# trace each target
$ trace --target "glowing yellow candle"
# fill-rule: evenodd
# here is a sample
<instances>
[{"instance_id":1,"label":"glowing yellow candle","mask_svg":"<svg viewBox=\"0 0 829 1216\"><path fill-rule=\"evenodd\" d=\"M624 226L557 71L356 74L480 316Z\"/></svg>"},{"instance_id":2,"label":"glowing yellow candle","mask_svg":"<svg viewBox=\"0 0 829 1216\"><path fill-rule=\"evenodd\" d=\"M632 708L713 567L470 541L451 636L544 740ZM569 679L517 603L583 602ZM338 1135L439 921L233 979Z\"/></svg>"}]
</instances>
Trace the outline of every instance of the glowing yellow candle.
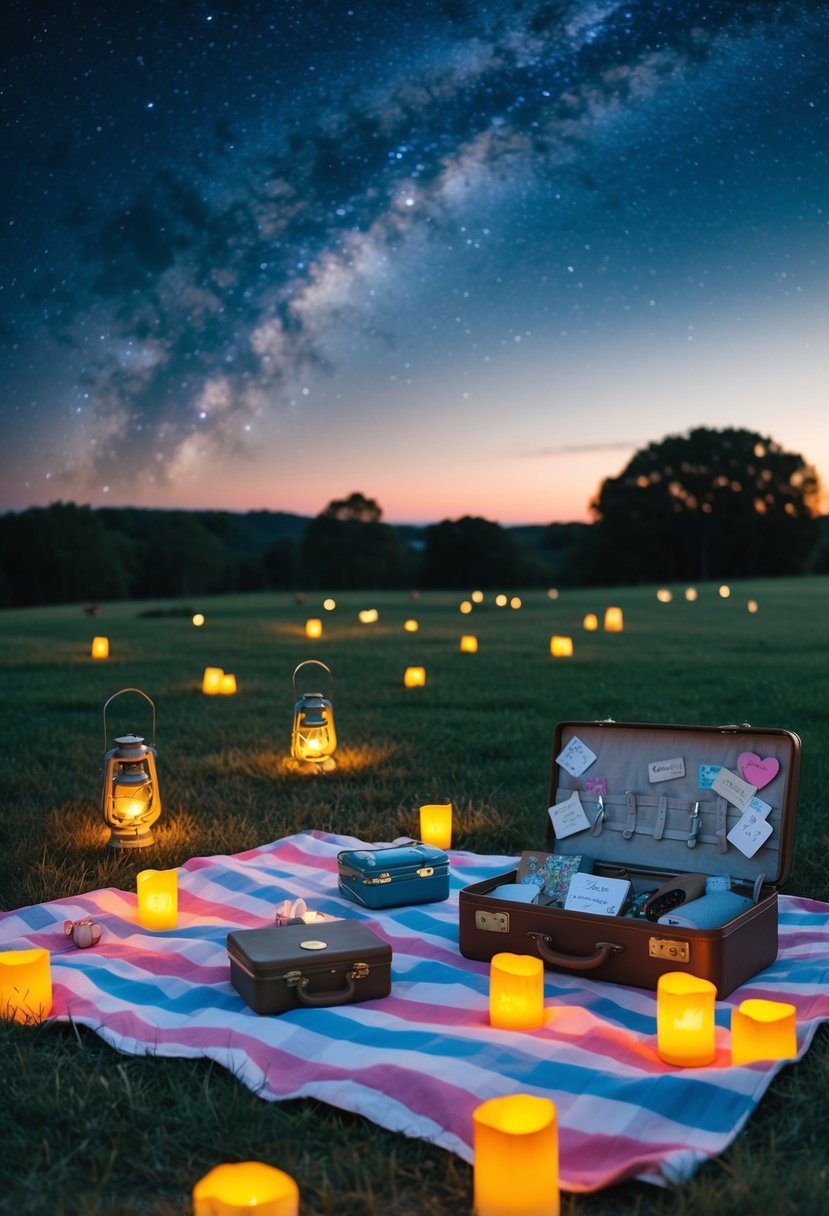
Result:
<instances>
[{"instance_id":1,"label":"glowing yellow candle","mask_svg":"<svg viewBox=\"0 0 829 1216\"><path fill-rule=\"evenodd\" d=\"M620 607L612 606L605 609L604 620L604 630L610 632L619 632L623 631L623 612Z\"/></svg>"},{"instance_id":2,"label":"glowing yellow candle","mask_svg":"<svg viewBox=\"0 0 829 1216\"><path fill-rule=\"evenodd\" d=\"M204 694L211 695L218 694L221 690L221 684L224 673L222 668L209 666L204 668L202 684L202 690Z\"/></svg>"},{"instance_id":3,"label":"glowing yellow candle","mask_svg":"<svg viewBox=\"0 0 829 1216\"><path fill-rule=\"evenodd\" d=\"M666 588L660 588L656 594L657 600L661 603L670 603L673 597L672 592Z\"/></svg>"},{"instance_id":4,"label":"glowing yellow candle","mask_svg":"<svg viewBox=\"0 0 829 1216\"><path fill-rule=\"evenodd\" d=\"M484 596L482 590L473 590L470 597L473 603L479 603L483 602Z\"/></svg>"},{"instance_id":5,"label":"glowing yellow candle","mask_svg":"<svg viewBox=\"0 0 829 1216\"><path fill-rule=\"evenodd\" d=\"M749 599L747 603L747 611L753 615L759 611L759 606L757 601L753 599Z\"/></svg>"},{"instance_id":6,"label":"glowing yellow candle","mask_svg":"<svg viewBox=\"0 0 829 1216\"><path fill-rule=\"evenodd\" d=\"M91 648L91 657L95 659L107 659L109 656L109 641L108 637L102 636L95 636L92 641Z\"/></svg>"},{"instance_id":7,"label":"glowing yellow candle","mask_svg":"<svg viewBox=\"0 0 829 1216\"><path fill-rule=\"evenodd\" d=\"M550 640L550 652L552 656L557 658L564 657L571 657L574 652L572 637L553 635Z\"/></svg>"},{"instance_id":8,"label":"glowing yellow candle","mask_svg":"<svg viewBox=\"0 0 829 1216\"><path fill-rule=\"evenodd\" d=\"M426 680L426 671L425 667L417 666L406 667L404 674L404 686L408 688L420 687L425 686Z\"/></svg>"},{"instance_id":9,"label":"glowing yellow candle","mask_svg":"<svg viewBox=\"0 0 829 1216\"><path fill-rule=\"evenodd\" d=\"M493 956L491 961L489 1003L490 1024L497 1029L528 1030L539 1028L544 1022L544 969L542 959L533 956L504 952Z\"/></svg>"},{"instance_id":10,"label":"glowing yellow candle","mask_svg":"<svg viewBox=\"0 0 829 1216\"><path fill-rule=\"evenodd\" d=\"M420 840L424 843L443 849L448 849L451 845L453 808L451 802L444 804L429 804L420 806L419 810L420 828Z\"/></svg>"},{"instance_id":11,"label":"glowing yellow candle","mask_svg":"<svg viewBox=\"0 0 829 1216\"><path fill-rule=\"evenodd\" d=\"M358 618L361 623L366 624L375 623L379 618L379 613L377 609L367 609L359 611Z\"/></svg>"},{"instance_id":12,"label":"glowing yellow candle","mask_svg":"<svg viewBox=\"0 0 829 1216\"><path fill-rule=\"evenodd\" d=\"M205 618L204 614L200 613L195 613L192 618L192 622L193 626L198 627L202 627L205 623Z\"/></svg>"},{"instance_id":13,"label":"glowing yellow candle","mask_svg":"<svg viewBox=\"0 0 829 1216\"><path fill-rule=\"evenodd\" d=\"M224 695L234 695L237 691L237 682L235 674L231 673L223 673L221 679L219 687L219 692Z\"/></svg>"},{"instance_id":14,"label":"glowing yellow candle","mask_svg":"<svg viewBox=\"0 0 829 1216\"><path fill-rule=\"evenodd\" d=\"M42 947L0 952L0 1018L23 1023L38 1022L49 1015L52 1005L52 992L49 951Z\"/></svg>"},{"instance_id":15,"label":"glowing yellow candle","mask_svg":"<svg viewBox=\"0 0 829 1216\"><path fill-rule=\"evenodd\" d=\"M243 1213L253 1212L257 1216L298 1216L300 1196L296 1181L283 1171L259 1162L217 1165L194 1186L192 1194L194 1216L238 1216Z\"/></svg>"},{"instance_id":16,"label":"glowing yellow candle","mask_svg":"<svg viewBox=\"0 0 829 1216\"><path fill-rule=\"evenodd\" d=\"M419 629L419 623L416 619L410 618L405 620L403 626L404 631L409 632L417 632Z\"/></svg>"},{"instance_id":17,"label":"glowing yellow candle","mask_svg":"<svg viewBox=\"0 0 829 1216\"><path fill-rule=\"evenodd\" d=\"M336 599L329 597L323 601L323 608L327 611L331 611L335 610L336 606Z\"/></svg>"},{"instance_id":18,"label":"glowing yellow candle","mask_svg":"<svg viewBox=\"0 0 829 1216\"><path fill-rule=\"evenodd\" d=\"M714 1017L716 993L715 985L707 980L681 972L668 972L659 977L657 988L657 1049L659 1057L666 1063L688 1067L702 1066L712 1062L715 1056L715 1024Z\"/></svg>"},{"instance_id":19,"label":"glowing yellow candle","mask_svg":"<svg viewBox=\"0 0 829 1216\"><path fill-rule=\"evenodd\" d=\"M323 627L321 619L315 618L308 618L305 623L305 636L310 639L317 639L321 637L323 632Z\"/></svg>"},{"instance_id":20,"label":"glowing yellow candle","mask_svg":"<svg viewBox=\"0 0 829 1216\"><path fill-rule=\"evenodd\" d=\"M598 616L594 613L587 613L583 619L583 626L586 631L594 631L598 630Z\"/></svg>"},{"instance_id":21,"label":"glowing yellow candle","mask_svg":"<svg viewBox=\"0 0 829 1216\"><path fill-rule=\"evenodd\" d=\"M465 615L470 614L473 610L473 603L469 600L465 600L460 603L459 608L460 613Z\"/></svg>"},{"instance_id":22,"label":"glowing yellow candle","mask_svg":"<svg viewBox=\"0 0 829 1216\"><path fill-rule=\"evenodd\" d=\"M507 596L503 593L499 593L495 598L496 606L501 607L505 607L508 602Z\"/></svg>"},{"instance_id":23,"label":"glowing yellow candle","mask_svg":"<svg viewBox=\"0 0 829 1216\"><path fill-rule=\"evenodd\" d=\"M460 651L466 653L477 653L478 649L478 638L474 635L462 635L460 639Z\"/></svg>"},{"instance_id":24,"label":"glowing yellow candle","mask_svg":"<svg viewBox=\"0 0 829 1216\"><path fill-rule=\"evenodd\" d=\"M177 900L177 870L150 870L140 871L137 876L138 915L139 923L145 928L155 930L164 930L176 927L178 911Z\"/></svg>"},{"instance_id":25,"label":"glowing yellow candle","mask_svg":"<svg viewBox=\"0 0 829 1216\"><path fill-rule=\"evenodd\" d=\"M726 584L719 586L718 593L720 597L726 599L730 597L731 593L731 588Z\"/></svg>"},{"instance_id":26,"label":"glowing yellow candle","mask_svg":"<svg viewBox=\"0 0 829 1216\"><path fill-rule=\"evenodd\" d=\"M732 1063L736 1065L749 1063L758 1060L767 1060L795 1058L797 1054L796 1029L796 1010L794 1005L762 999L746 999L736 1008L732 1010L731 1027Z\"/></svg>"},{"instance_id":27,"label":"glowing yellow candle","mask_svg":"<svg viewBox=\"0 0 829 1216\"><path fill-rule=\"evenodd\" d=\"M510 607L516 611L522 607L522 602L521 597L515 596L510 599Z\"/></svg>"},{"instance_id":28,"label":"glowing yellow candle","mask_svg":"<svg viewBox=\"0 0 829 1216\"><path fill-rule=\"evenodd\" d=\"M555 1105L550 1099L524 1094L514 1094L490 1099L478 1106L473 1113L474 1128L473 1203L476 1216L559 1216L560 1211L557 1115Z\"/></svg>"},{"instance_id":29,"label":"glowing yellow candle","mask_svg":"<svg viewBox=\"0 0 829 1216\"><path fill-rule=\"evenodd\" d=\"M690 587L685 590L685 597L688 602L695 602L698 597L698 593L696 588Z\"/></svg>"}]
</instances>

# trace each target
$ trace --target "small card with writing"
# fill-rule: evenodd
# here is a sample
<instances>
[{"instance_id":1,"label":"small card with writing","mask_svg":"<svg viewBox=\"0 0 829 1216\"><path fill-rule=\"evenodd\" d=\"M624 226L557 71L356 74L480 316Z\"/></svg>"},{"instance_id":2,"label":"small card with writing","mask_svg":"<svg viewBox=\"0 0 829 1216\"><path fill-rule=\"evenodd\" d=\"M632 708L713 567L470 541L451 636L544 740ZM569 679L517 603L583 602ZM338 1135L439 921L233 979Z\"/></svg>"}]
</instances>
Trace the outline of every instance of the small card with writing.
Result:
<instances>
[{"instance_id":1,"label":"small card with writing","mask_svg":"<svg viewBox=\"0 0 829 1216\"><path fill-rule=\"evenodd\" d=\"M651 784L686 776L684 760L682 756L654 762L648 765L648 777Z\"/></svg>"},{"instance_id":2,"label":"small card with writing","mask_svg":"<svg viewBox=\"0 0 829 1216\"><path fill-rule=\"evenodd\" d=\"M598 757L577 736L573 736L556 758L556 762L573 777L579 777Z\"/></svg>"},{"instance_id":3,"label":"small card with writing","mask_svg":"<svg viewBox=\"0 0 829 1216\"><path fill-rule=\"evenodd\" d=\"M767 818L773 807L763 800L757 794L749 800L744 810L754 812L763 819Z\"/></svg>"},{"instance_id":4,"label":"small card with writing","mask_svg":"<svg viewBox=\"0 0 829 1216\"><path fill-rule=\"evenodd\" d=\"M576 872L571 879L564 905L565 910L571 910L606 915L618 915L630 891L630 881L626 879L611 878Z\"/></svg>"},{"instance_id":5,"label":"small card with writing","mask_svg":"<svg viewBox=\"0 0 829 1216\"><path fill-rule=\"evenodd\" d=\"M753 811L746 810L727 836L727 840L750 859L773 833L773 826L767 820Z\"/></svg>"},{"instance_id":6,"label":"small card with writing","mask_svg":"<svg viewBox=\"0 0 829 1216\"><path fill-rule=\"evenodd\" d=\"M710 764L704 763L699 765L698 776L698 787L701 789L710 789L722 766L715 764Z\"/></svg>"},{"instance_id":7,"label":"small card with writing","mask_svg":"<svg viewBox=\"0 0 829 1216\"><path fill-rule=\"evenodd\" d=\"M549 812L556 838L560 839L590 828L591 824L585 812L577 791L574 791L566 801L550 807Z\"/></svg>"},{"instance_id":8,"label":"small card with writing","mask_svg":"<svg viewBox=\"0 0 829 1216\"><path fill-rule=\"evenodd\" d=\"M528 884L536 886L542 895L562 904L572 877L579 870L588 870L592 868L590 860L578 854L570 855L523 851L519 860L517 879L518 884Z\"/></svg>"},{"instance_id":9,"label":"small card with writing","mask_svg":"<svg viewBox=\"0 0 829 1216\"><path fill-rule=\"evenodd\" d=\"M744 810L747 804L756 793L757 789L723 766L711 786L712 790L726 799L740 810Z\"/></svg>"}]
</instances>

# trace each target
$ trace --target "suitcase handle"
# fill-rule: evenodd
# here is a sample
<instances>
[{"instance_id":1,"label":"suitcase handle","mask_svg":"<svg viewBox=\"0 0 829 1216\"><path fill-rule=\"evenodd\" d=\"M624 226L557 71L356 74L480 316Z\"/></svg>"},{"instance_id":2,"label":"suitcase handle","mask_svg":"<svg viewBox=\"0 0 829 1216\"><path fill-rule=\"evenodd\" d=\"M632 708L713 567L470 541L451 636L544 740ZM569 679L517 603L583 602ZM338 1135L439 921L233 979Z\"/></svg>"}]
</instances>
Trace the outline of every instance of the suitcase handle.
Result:
<instances>
[{"instance_id":1,"label":"suitcase handle","mask_svg":"<svg viewBox=\"0 0 829 1216\"><path fill-rule=\"evenodd\" d=\"M363 964L348 972L345 977L346 982L344 988L334 991L328 990L311 993L307 991L308 977L302 977L296 985L296 993L297 1003L309 1007L330 1007L346 1004L354 998L357 979L365 978L368 973L368 968ZM364 966L365 970L358 969Z\"/></svg>"},{"instance_id":2,"label":"suitcase handle","mask_svg":"<svg viewBox=\"0 0 829 1216\"><path fill-rule=\"evenodd\" d=\"M553 966L568 970L580 972L595 970L603 965L613 953L623 950L623 946L608 942L597 942L595 952L586 956L574 956L549 949L548 944L551 940L550 936L539 932L532 931L527 935L534 938L538 952L543 960Z\"/></svg>"}]
</instances>

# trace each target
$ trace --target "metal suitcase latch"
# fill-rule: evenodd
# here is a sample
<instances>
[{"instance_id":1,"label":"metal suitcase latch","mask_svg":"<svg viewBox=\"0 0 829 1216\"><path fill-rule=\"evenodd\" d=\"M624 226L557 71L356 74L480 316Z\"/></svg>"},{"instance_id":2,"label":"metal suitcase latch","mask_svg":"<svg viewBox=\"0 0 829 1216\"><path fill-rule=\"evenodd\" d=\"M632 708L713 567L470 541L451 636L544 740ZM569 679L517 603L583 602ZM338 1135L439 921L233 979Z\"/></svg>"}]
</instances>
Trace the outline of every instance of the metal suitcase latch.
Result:
<instances>
[{"instance_id":1,"label":"metal suitcase latch","mask_svg":"<svg viewBox=\"0 0 829 1216\"><path fill-rule=\"evenodd\" d=\"M366 885L384 885L392 882L392 877L390 873L385 872L376 877L364 880Z\"/></svg>"},{"instance_id":2,"label":"metal suitcase latch","mask_svg":"<svg viewBox=\"0 0 829 1216\"><path fill-rule=\"evenodd\" d=\"M429 866L425 866L417 870L418 877L431 877L434 873L434 868Z\"/></svg>"},{"instance_id":3,"label":"metal suitcase latch","mask_svg":"<svg viewBox=\"0 0 829 1216\"><path fill-rule=\"evenodd\" d=\"M498 911L490 911L477 909L475 915L475 928L485 931L508 933L510 928L510 917L509 913Z\"/></svg>"},{"instance_id":4,"label":"metal suitcase latch","mask_svg":"<svg viewBox=\"0 0 829 1216\"><path fill-rule=\"evenodd\" d=\"M677 962L688 962L690 957L689 945L688 941L650 937L649 942L649 957L667 959Z\"/></svg>"},{"instance_id":5,"label":"metal suitcase latch","mask_svg":"<svg viewBox=\"0 0 829 1216\"><path fill-rule=\"evenodd\" d=\"M368 964L364 962L356 962L350 974L350 978L354 980L361 980L367 978L369 975L370 969Z\"/></svg>"},{"instance_id":6,"label":"metal suitcase latch","mask_svg":"<svg viewBox=\"0 0 829 1216\"><path fill-rule=\"evenodd\" d=\"M298 970L294 970L287 973L282 977L287 987L294 987L303 982L302 972Z\"/></svg>"}]
</instances>

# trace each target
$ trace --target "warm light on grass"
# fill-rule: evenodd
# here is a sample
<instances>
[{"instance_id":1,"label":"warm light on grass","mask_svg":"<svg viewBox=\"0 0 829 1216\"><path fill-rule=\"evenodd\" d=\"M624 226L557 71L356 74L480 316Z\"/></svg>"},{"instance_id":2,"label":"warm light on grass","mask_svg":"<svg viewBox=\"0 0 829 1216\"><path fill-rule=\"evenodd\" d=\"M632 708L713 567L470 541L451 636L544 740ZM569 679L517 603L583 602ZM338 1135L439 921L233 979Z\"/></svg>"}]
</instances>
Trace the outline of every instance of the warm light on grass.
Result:
<instances>
[{"instance_id":1,"label":"warm light on grass","mask_svg":"<svg viewBox=\"0 0 829 1216\"><path fill-rule=\"evenodd\" d=\"M336 610L336 600L330 597L324 599L322 606L324 610L330 612Z\"/></svg>"},{"instance_id":2,"label":"warm light on grass","mask_svg":"<svg viewBox=\"0 0 829 1216\"><path fill-rule=\"evenodd\" d=\"M404 686L407 688L424 687L426 682L426 669L422 666L410 666L405 669L404 676Z\"/></svg>"},{"instance_id":3,"label":"warm light on grass","mask_svg":"<svg viewBox=\"0 0 829 1216\"><path fill-rule=\"evenodd\" d=\"M305 623L305 636L309 639L318 639L322 636L323 630L322 620L318 618L308 618Z\"/></svg>"},{"instance_id":4,"label":"warm light on grass","mask_svg":"<svg viewBox=\"0 0 829 1216\"><path fill-rule=\"evenodd\" d=\"M547 593L549 600L557 600L559 595L558 589L554 588L550 588Z\"/></svg>"},{"instance_id":5,"label":"warm light on grass","mask_svg":"<svg viewBox=\"0 0 829 1216\"><path fill-rule=\"evenodd\" d=\"M572 657L574 652L573 639L569 636L553 635L550 639L550 655L555 658Z\"/></svg>"},{"instance_id":6,"label":"warm light on grass","mask_svg":"<svg viewBox=\"0 0 829 1216\"><path fill-rule=\"evenodd\" d=\"M470 614L473 610L473 603L469 600L465 600L460 603L459 607L459 611L463 614Z\"/></svg>"},{"instance_id":7,"label":"warm light on grass","mask_svg":"<svg viewBox=\"0 0 829 1216\"><path fill-rule=\"evenodd\" d=\"M300 1197L298 1186L292 1177L277 1168L255 1161L217 1165L195 1185L192 1192L193 1216L242 1216L246 1213L252 1213L256 1216L298 1216Z\"/></svg>"},{"instance_id":8,"label":"warm light on grass","mask_svg":"<svg viewBox=\"0 0 829 1216\"><path fill-rule=\"evenodd\" d=\"M623 610L617 606L611 606L606 608L604 616L604 630L607 632L622 632L624 627L624 621Z\"/></svg>"},{"instance_id":9,"label":"warm light on grass","mask_svg":"<svg viewBox=\"0 0 829 1216\"><path fill-rule=\"evenodd\" d=\"M522 599L518 596L513 596L510 600L510 607L515 610L521 609L522 605Z\"/></svg>"},{"instance_id":10,"label":"warm light on grass","mask_svg":"<svg viewBox=\"0 0 829 1216\"><path fill-rule=\"evenodd\" d=\"M501 607L505 607L508 602L508 597L502 593L498 593L495 598L495 602L496 606Z\"/></svg>"},{"instance_id":11,"label":"warm light on grass","mask_svg":"<svg viewBox=\"0 0 829 1216\"><path fill-rule=\"evenodd\" d=\"M731 594L731 590L729 586L725 584L719 586L718 592L719 596L724 599L729 598Z\"/></svg>"},{"instance_id":12,"label":"warm light on grass","mask_svg":"<svg viewBox=\"0 0 829 1216\"><path fill-rule=\"evenodd\" d=\"M195 613L192 617L192 625L197 628L204 626L206 617L201 613Z\"/></svg>"},{"instance_id":13,"label":"warm light on grass","mask_svg":"<svg viewBox=\"0 0 829 1216\"><path fill-rule=\"evenodd\" d=\"M591 612L586 614L583 619L583 628L589 632L597 631L599 626L598 618L596 614Z\"/></svg>"},{"instance_id":14,"label":"warm light on grass","mask_svg":"<svg viewBox=\"0 0 829 1216\"><path fill-rule=\"evenodd\" d=\"M657 600L661 603L670 603L673 598L673 594L669 589L661 588L656 593Z\"/></svg>"},{"instance_id":15,"label":"warm light on grass","mask_svg":"<svg viewBox=\"0 0 829 1216\"><path fill-rule=\"evenodd\" d=\"M474 635L463 635L460 639L460 650L464 653L477 653L478 649L478 638Z\"/></svg>"},{"instance_id":16,"label":"warm light on grass","mask_svg":"<svg viewBox=\"0 0 829 1216\"><path fill-rule=\"evenodd\" d=\"M757 601L753 599L749 599L747 603L747 611L751 614L756 614L759 610L759 605Z\"/></svg>"},{"instance_id":17,"label":"warm light on grass","mask_svg":"<svg viewBox=\"0 0 829 1216\"><path fill-rule=\"evenodd\" d=\"M369 624L377 622L379 618L379 611L373 608L361 610L358 615L359 621L364 624Z\"/></svg>"},{"instance_id":18,"label":"warm light on grass","mask_svg":"<svg viewBox=\"0 0 829 1216\"><path fill-rule=\"evenodd\" d=\"M235 674L231 673L223 673L220 683L219 689L219 693L223 695L235 695L237 692L237 682Z\"/></svg>"},{"instance_id":19,"label":"warm light on grass","mask_svg":"<svg viewBox=\"0 0 829 1216\"><path fill-rule=\"evenodd\" d=\"M223 669L219 667L209 666L204 668L202 683L202 692L207 695L216 695L222 692L221 686L224 675Z\"/></svg>"},{"instance_id":20,"label":"warm light on grass","mask_svg":"<svg viewBox=\"0 0 829 1216\"><path fill-rule=\"evenodd\" d=\"M484 598L484 593L480 590L473 590L470 597L474 604L478 604L482 603Z\"/></svg>"},{"instance_id":21,"label":"warm light on grass","mask_svg":"<svg viewBox=\"0 0 829 1216\"><path fill-rule=\"evenodd\" d=\"M97 636L93 638L91 646L91 658L100 660L108 658L110 653L109 638L102 636Z\"/></svg>"},{"instance_id":22,"label":"warm light on grass","mask_svg":"<svg viewBox=\"0 0 829 1216\"><path fill-rule=\"evenodd\" d=\"M688 587L685 591L685 599L689 602L696 602L698 598L698 592L696 588L692 587Z\"/></svg>"},{"instance_id":23,"label":"warm light on grass","mask_svg":"<svg viewBox=\"0 0 829 1216\"><path fill-rule=\"evenodd\" d=\"M413 633L419 631L419 623L416 619L410 618L404 621L403 628L405 632Z\"/></svg>"}]
</instances>

